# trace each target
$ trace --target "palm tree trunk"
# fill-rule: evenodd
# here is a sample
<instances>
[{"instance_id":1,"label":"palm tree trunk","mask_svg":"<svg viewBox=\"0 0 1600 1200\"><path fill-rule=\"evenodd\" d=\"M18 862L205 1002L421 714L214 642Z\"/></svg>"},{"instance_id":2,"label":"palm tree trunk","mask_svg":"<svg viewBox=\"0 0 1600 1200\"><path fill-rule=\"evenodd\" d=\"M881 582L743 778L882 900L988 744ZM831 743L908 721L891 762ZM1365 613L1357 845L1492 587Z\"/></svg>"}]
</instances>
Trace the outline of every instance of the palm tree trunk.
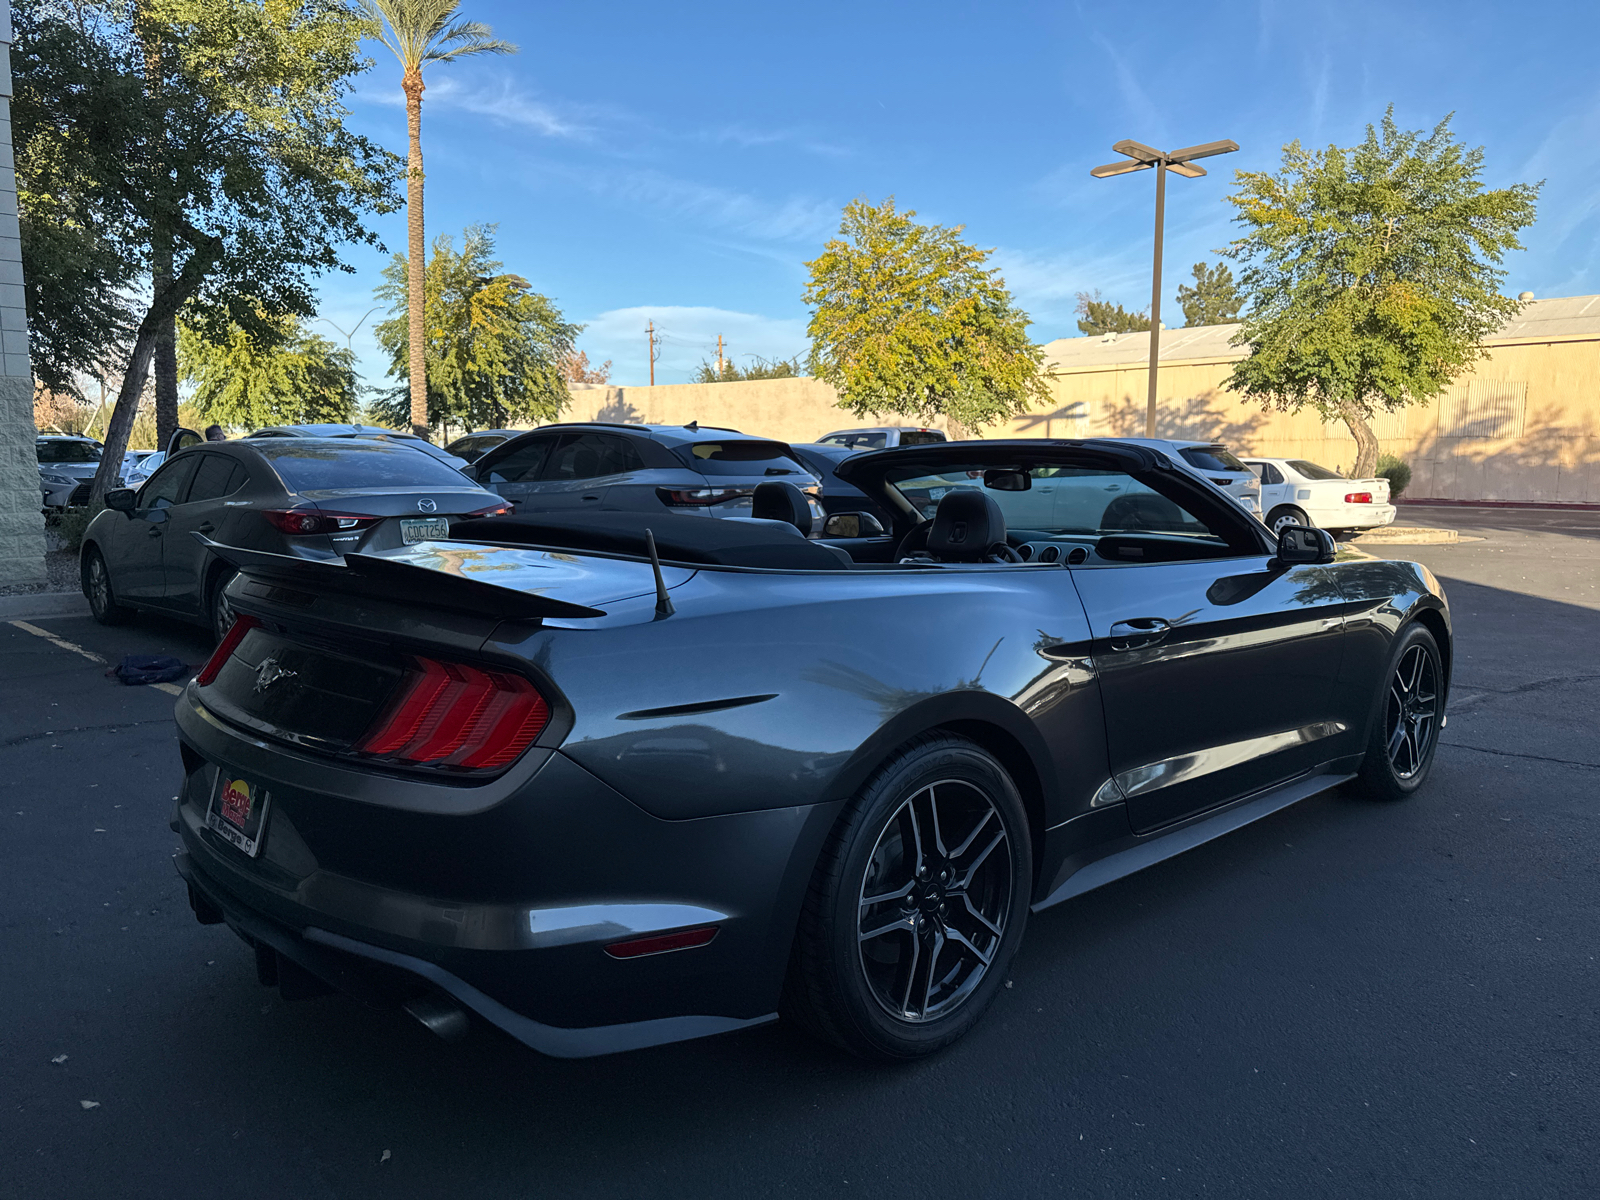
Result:
<instances>
[{"instance_id":1,"label":"palm tree trunk","mask_svg":"<svg viewBox=\"0 0 1600 1200\"><path fill-rule=\"evenodd\" d=\"M406 98L409 139L407 186L408 246L408 362L412 432L420 437L428 437L426 361L424 196L423 164L420 137L421 103L424 86L420 70L413 69L404 75L403 86Z\"/></svg>"}]
</instances>

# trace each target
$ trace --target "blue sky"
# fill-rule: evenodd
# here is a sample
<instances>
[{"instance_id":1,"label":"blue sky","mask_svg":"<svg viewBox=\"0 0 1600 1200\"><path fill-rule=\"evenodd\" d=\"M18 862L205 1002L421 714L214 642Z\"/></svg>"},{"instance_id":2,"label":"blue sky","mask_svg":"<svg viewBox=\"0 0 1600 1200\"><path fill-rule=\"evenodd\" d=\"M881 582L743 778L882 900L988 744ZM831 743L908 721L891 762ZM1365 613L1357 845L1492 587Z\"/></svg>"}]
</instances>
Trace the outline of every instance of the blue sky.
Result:
<instances>
[{"instance_id":1,"label":"blue sky","mask_svg":"<svg viewBox=\"0 0 1600 1200\"><path fill-rule=\"evenodd\" d=\"M1094 180L1088 174L1124 136L1167 149L1231 136L1242 152L1210 161L1204 180L1169 179L1164 318L1176 326L1175 286L1232 236L1225 196L1233 169L1274 169L1286 142L1351 144L1391 101L1403 125L1424 128L1453 110L1459 136L1486 149L1490 184L1547 179L1538 220L1510 265L1507 289L1547 296L1600 292L1600 73L1593 64L1600 12L1592 3L1155 3L1098 5L1018 3L635 4L467 0L462 9L522 48L514 57L473 59L430 69L423 121L429 239L476 222L498 223L500 258L587 327L578 344L594 363L611 358L613 383L646 382L646 320L664 332L657 382L685 382L722 332L739 361L805 352L804 265L837 229L840 208L854 196L895 197L925 220L961 225L1000 265L1039 342L1075 334L1074 293L1095 288L1135 309L1148 305L1153 174ZM351 100L353 126L403 154L406 136L396 65L386 49L373 43L374 65ZM356 274L325 280L322 312L347 331L372 304L383 256L352 250ZM371 383L382 383L383 363L368 333L375 314L353 341ZM375 222L390 251L405 248L404 215Z\"/></svg>"}]
</instances>

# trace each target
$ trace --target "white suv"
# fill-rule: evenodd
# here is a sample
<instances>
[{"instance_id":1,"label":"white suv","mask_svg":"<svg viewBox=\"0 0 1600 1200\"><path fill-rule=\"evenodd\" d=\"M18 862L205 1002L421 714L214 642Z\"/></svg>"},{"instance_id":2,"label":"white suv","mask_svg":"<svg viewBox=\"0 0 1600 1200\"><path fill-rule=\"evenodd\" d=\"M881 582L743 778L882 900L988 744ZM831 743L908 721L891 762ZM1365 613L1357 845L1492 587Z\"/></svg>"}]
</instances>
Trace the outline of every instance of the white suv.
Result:
<instances>
[{"instance_id":1,"label":"white suv","mask_svg":"<svg viewBox=\"0 0 1600 1200\"><path fill-rule=\"evenodd\" d=\"M1248 511L1259 518L1262 512L1260 483L1255 473L1225 446L1217 442L1170 439L1126 438L1095 439L1147 446L1156 450L1204 477L1233 497Z\"/></svg>"},{"instance_id":2,"label":"white suv","mask_svg":"<svg viewBox=\"0 0 1600 1200\"><path fill-rule=\"evenodd\" d=\"M817 439L817 443L845 446L865 451L945 442L949 439L942 430L920 427L866 427L831 432Z\"/></svg>"}]
</instances>

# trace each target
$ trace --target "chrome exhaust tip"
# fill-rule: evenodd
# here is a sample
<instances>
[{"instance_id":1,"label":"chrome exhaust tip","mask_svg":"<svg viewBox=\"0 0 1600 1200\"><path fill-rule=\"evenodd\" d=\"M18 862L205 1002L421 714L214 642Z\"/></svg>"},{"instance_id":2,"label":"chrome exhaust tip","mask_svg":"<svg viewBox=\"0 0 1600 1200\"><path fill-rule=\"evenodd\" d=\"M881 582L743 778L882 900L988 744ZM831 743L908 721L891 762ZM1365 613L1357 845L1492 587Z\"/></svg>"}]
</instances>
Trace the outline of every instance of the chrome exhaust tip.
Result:
<instances>
[{"instance_id":1,"label":"chrome exhaust tip","mask_svg":"<svg viewBox=\"0 0 1600 1200\"><path fill-rule=\"evenodd\" d=\"M436 993L429 993L404 1002L403 1007L406 1012L443 1040L453 1043L463 1040L470 1030L470 1020L465 1011L448 999Z\"/></svg>"}]
</instances>

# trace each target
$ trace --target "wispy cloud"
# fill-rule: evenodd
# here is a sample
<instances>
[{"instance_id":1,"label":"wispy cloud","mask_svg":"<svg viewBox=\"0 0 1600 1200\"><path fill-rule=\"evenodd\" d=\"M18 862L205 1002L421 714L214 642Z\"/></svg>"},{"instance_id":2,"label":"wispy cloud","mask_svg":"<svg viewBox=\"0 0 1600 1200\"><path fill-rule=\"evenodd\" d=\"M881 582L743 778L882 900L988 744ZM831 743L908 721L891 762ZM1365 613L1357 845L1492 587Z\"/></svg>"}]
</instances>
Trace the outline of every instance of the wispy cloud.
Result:
<instances>
[{"instance_id":1,"label":"wispy cloud","mask_svg":"<svg viewBox=\"0 0 1600 1200\"><path fill-rule=\"evenodd\" d=\"M657 383L685 383L702 362L715 360L717 336L723 335L725 353L738 363L747 364L759 357L770 360L786 359L807 351L806 318L776 318L707 306L643 305L609 310L589 319L578 343L593 361L613 360L612 380L634 386L649 381L646 324L654 324L661 353L655 369Z\"/></svg>"},{"instance_id":2,"label":"wispy cloud","mask_svg":"<svg viewBox=\"0 0 1600 1200\"><path fill-rule=\"evenodd\" d=\"M1126 61L1103 35L1095 34L1093 40L1111 62L1119 92L1129 113L1147 132L1146 136L1160 138L1165 136L1166 123L1158 107L1152 100Z\"/></svg>"},{"instance_id":3,"label":"wispy cloud","mask_svg":"<svg viewBox=\"0 0 1600 1200\"><path fill-rule=\"evenodd\" d=\"M1313 143L1320 141L1324 119L1327 109L1331 77L1331 55L1324 53L1311 81L1311 139Z\"/></svg>"},{"instance_id":4,"label":"wispy cloud","mask_svg":"<svg viewBox=\"0 0 1600 1200\"><path fill-rule=\"evenodd\" d=\"M767 129L752 127L742 122L705 128L690 135L693 140L712 145L735 147L741 149L757 149L772 146L791 146L804 152L828 158L848 158L855 152L844 146L823 140L803 129Z\"/></svg>"},{"instance_id":5,"label":"wispy cloud","mask_svg":"<svg viewBox=\"0 0 1600 1200\"><path fill-rule=\"evenodd\" d=\"M545 137L587 140L595 133L593 115L575 106L555 105L536 98L510 78L503 76L478 85L464 83L449 75L443 75L427 85L424 95L424 111L436 108L473 114L527 129ZM400 89L363 89L358 97L369 102L394 107L404 107L405 99Z\"/></svg>"}]
</instances>

